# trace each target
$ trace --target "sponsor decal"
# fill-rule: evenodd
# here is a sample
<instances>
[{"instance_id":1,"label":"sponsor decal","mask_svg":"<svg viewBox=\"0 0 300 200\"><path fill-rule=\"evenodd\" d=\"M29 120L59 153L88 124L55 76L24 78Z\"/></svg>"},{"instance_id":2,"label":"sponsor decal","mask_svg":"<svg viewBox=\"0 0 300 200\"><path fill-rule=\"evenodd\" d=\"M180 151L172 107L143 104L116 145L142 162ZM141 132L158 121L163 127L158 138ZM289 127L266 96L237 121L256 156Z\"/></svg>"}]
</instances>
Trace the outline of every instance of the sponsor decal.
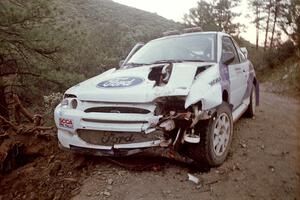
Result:
<instances>
[{"instance_id":1,"label":"sponsor decal","mask_svg":"<svg viewBox=\"0 0 300 200\"><path fill-rule=\"evenodd\" d=\"M144 80L144 79L137 77L119 77L117 78L116 78L104 81L97 84L97 87L106 88L117 88L128 87L135 86L143 82Z\"/></svg>"},{"instance_id":2,"label":"sponsor decal","mask_svg":"<svg viewBox=\"0 0 300 200\"><path fill-rule=\"evenodd\" d=\"M59 118L59 126L61 127L68 128L72 129L73 127L73 120L71 119Z\"/></svg>"},{"instance_id":3,"label":"sponsor decal","mask_svg":"<svg viewBox=\"0 0 300 200\"><path fill-rule=\"evenodd\" d=\"M209 83L210 85L211 86L212 86L216 84L221 81L221 77L219 77L213 80Z\"/></svg>"},{"instance_id":4,"label":"sponsor decal","mask_svg":"<svg viewBox=\"0 0 300 200\"><path fill-rule=\"evenodd\" d=\"M114 134L105 134L105 135L99 138L100 139L102 144L122 144L131 143L135 141L133 134L128 135L124 136L118 136Z\"/></svg>"}]
</instances>

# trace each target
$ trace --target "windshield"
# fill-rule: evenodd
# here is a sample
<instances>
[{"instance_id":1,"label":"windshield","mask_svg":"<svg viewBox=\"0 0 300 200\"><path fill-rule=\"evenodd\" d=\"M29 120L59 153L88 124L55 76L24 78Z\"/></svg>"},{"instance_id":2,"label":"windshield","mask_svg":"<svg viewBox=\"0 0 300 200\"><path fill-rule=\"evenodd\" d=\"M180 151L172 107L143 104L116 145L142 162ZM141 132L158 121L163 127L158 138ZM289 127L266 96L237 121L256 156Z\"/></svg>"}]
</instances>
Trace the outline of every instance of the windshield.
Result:
<instances>
[{"instance_id":1,"label":"windshield","mask_svg":"<svg viewBox=\"0 0 300 200\"><path fill-rule=\"evenodd\" d=\"M137 66L141 65L158 63L167 62L182 62L186 61L195 62L216 62L216 34L199 34L197 35L190 35L174 37L151 41L145 45L132 56L127 62L126 66Z\"/></svg>"}]
</instances>

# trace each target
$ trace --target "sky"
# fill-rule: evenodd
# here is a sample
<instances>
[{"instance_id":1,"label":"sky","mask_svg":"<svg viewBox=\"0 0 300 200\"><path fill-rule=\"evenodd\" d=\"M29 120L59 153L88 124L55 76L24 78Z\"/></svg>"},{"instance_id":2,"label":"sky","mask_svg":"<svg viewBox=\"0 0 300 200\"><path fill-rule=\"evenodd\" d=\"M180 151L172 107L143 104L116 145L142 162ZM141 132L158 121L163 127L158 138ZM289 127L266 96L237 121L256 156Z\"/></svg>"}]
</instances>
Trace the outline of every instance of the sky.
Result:
<instances>
[{"instance_id":1,"label":"sky","mask_svg":"<svg viewBox=\"0 0 300 200\"><path fill-rule=\"evenodd\" d=\"M182 17L183 19L184 14L188 13L190 8L196 7L198 0L112 0L118 3L133 7L150 12L155 13L168 19L170 19L179 22L183 22ZM243 14L235 20L247 26L246 30L240 35L250 42L255 43L255 29L254 25L250 23L251 19L245 16L252 13L249 13L249 9L247 4L247 0L242 0L239 8L236 9Z\"/></svg>"}]
</instances>

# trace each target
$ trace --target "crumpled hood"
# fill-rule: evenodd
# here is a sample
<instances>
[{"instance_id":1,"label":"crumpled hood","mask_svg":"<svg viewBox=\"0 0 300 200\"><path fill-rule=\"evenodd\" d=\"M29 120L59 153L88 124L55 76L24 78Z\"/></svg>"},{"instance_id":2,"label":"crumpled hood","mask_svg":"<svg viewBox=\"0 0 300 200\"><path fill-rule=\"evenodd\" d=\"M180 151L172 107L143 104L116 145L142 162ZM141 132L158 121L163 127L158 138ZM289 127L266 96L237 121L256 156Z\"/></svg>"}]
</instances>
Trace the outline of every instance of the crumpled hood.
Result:
<instances>
[{"instance_id":1,"label":"crumpled hood","mask_svg":"<svg viewBox=\"0 0 300 200\"><path fill-rule=\"evenodd\" d=\"M155 99L162 96L187 96L190 88L193 83L197 68L203 66L211 65L213 63L197 63L187 62L185 63L174 63L170 79L166 85L162 86L155 86L155 81L148 80L148 76L152 68L160 65L150 65L126 69L118 69L120 70L112 69L107 71L97 76L87 80L71 88L66 91L67 94L73 94L77 96L79 100L109 102L121 102L134 103L151 102Z\"/></svg>"}]
</instances>

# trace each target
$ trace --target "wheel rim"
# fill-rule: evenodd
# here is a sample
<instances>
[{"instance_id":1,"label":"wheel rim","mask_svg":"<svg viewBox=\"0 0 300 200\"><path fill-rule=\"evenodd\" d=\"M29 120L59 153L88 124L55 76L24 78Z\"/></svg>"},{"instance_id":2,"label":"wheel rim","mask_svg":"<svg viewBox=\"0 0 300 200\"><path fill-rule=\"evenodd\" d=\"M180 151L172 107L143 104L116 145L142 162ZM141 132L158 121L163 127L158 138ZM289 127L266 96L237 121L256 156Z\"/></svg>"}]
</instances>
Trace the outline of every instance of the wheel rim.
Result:
<instances>
[{"instance_id":1,"label":"wheel rim","mask_svg":"<svg viewBox=\"0 0 300 200\"><path fill-rule=\"evenodd\" d=\"M215 124L213 138L213 143L214 151L217 156L222 156L227 149L230 137L231 131L231 124L229 116L225 113L222 113L217 119Z\"/></svg>"},{"instance_id":2,"label":"wheel rim","mask_svg":"<svg viewBox=\"0 0 300 200\"><path fill-rule=\"evenodd\" d=\"M253 89L252 94L252 109L253 115L255 113L256 105L256 94L255 89Z\"/></svg>"}]
</instances>

